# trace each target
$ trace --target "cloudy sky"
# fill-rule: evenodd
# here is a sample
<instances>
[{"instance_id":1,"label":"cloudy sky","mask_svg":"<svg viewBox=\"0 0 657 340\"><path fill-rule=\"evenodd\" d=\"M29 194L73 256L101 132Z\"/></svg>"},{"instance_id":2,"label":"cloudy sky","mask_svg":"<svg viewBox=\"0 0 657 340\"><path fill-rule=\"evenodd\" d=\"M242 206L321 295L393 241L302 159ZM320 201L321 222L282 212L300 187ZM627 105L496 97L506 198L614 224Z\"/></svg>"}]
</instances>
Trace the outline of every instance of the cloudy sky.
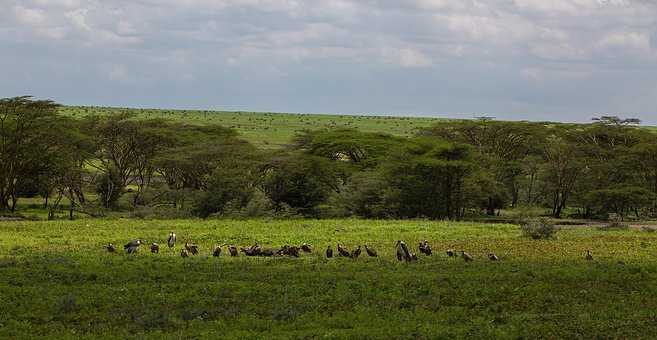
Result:
<instances>
[{"instance_id":1,"label":"cloudy sky","mask_svg":"<svg viewBox=\"0 0 657 340\"><path fill-rule=\"evenodd\" d=\"M28 94L69 104L175 108L200 108L295 112L401 114L467 118L484 115L505 119L588 121L593 115L608 114L642 118L645 123L657 124L657 0L130 0L0 0L0 97Z\"/></svg>"}]
</instances>

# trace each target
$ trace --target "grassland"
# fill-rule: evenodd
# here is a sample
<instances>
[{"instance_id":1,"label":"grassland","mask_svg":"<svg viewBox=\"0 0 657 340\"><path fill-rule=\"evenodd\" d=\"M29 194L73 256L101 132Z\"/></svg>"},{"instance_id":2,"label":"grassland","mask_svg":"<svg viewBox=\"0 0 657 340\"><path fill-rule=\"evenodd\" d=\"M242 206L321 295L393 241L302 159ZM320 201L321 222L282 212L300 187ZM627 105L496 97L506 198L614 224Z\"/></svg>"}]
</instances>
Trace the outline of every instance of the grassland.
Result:
<instances>
[{"instance_id":1,"label":"grassland","mask_svg":"<svg viewBox=\"0 0 657 340\"><path fill-rule=\"evenodd\" d=\"M42 336L61 338L96 337L175 338L213 337L218 338L427 338L657 338L657 234L636 229L607 231L579 227L562 230L554 240L536 241L522 238L514 225L415 221L307 220L255 220L251 221L199 220L148 221L119 219L37 222L2 222L0 230L0 338L31 338ZM119 245L134 237L163 243L170 229L178 233L180 241L195 241L203 248L200 256L184 259L166 250L152 255L144 249L136 256L106 253L102 247L109 241ZM308 242L317 248L317 252L297 258L212 258L208 253L214 244L231 243L248 246L254 242L270 247ZM409 265L395 261L393 246L396 239L404 239L411 243L427 238L438 253ZM325 245L342 242L351 247L366 242L378 249L380 258L326 259L322 256ZM472 264L445 257L443 250L449 247L467 250L477 258ZM502 258L499 263L488 262L484 256L492 250ZM585 249L591 249L596 260L590 263L584 260Z\"/></svg>"},{"instance_id":2,"label":"grassland","mask_svg":"<svg viewBox=\"0 0 657 340\"><path fill-rule=\"evenodd\" d=\"M441 119L434 118L400 117L349 115L306 114L273 113L183 110L136 109L120 108L95 107L64 106L60 110L65 114L78 117L94 114L99 115L121 112L131 112L139 118L158 118L195 124L217 124L236 129L243 137L261 148L277 148L290 142L295 134L304 130L313 130L327 128L351 128L366 132L380 132L400 136L411 136L420 128L430 126Z\"/></svg>"}]
</instances>

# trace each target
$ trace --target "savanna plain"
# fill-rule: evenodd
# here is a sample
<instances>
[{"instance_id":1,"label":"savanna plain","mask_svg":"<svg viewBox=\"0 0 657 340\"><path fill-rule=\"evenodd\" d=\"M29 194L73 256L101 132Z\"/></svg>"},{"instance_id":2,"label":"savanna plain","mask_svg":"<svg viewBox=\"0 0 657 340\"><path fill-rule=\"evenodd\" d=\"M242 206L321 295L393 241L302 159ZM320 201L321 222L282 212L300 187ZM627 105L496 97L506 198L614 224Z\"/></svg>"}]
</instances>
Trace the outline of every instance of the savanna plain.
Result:
<instances>
[{"instance_id":1,"label":"savanna plain","mask_svg":"<svg viewBox=\"0 0 657 340\"><path fill-rule=\"evenodd\" d=\"M269 220L171 220L83 219L72 221L13 221L0 223L0 338L263 338L416 338L653 338L657 336L657 234L650 228L561 227L553 238L541 241L521 236L520 227L510 224L489 224L466 222L339 219L323 220ZM271 248L308 242L314 250L299 257L230 257L225 250L218 258L211 255L214 245L232 244L246 246L256 243ZM420 254L417 263L398 262L395 256L395 241L404 240L416 251L418 241L427 239L435 251L430 257ZM326 246L340 243L351 249L365 243L378 251L378 258L361 255L358 259L325 257ZM159 255L150 253L145 245L137 254L108 253L103 246L110 242L119 247L135 237L162 244ZM186 241L199 244L200 254L183 258L178 254ZM466 250L475 260L467 263L460 258L448 258L445 249ZM173 251L166 247L167 234L175 230L179 239ZM485 255L494 251L501 260L492 262ZM586 250L591 250L593 261L585 260Z\"/></svg>"}]
</instances>

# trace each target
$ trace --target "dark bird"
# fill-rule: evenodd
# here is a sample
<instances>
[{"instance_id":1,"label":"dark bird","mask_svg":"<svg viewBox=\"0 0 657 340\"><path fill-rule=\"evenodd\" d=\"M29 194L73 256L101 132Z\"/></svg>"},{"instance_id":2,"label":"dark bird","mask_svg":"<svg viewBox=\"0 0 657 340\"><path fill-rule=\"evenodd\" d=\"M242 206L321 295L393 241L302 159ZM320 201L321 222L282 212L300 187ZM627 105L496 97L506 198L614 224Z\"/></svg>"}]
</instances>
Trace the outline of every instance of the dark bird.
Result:
<instances>
[{"instance_id":1,"label":"dark bird","mask_svg":"<svg viewBox=\"0 0 657 340\"><path fill-rule=\"evenodd\" d=\"M411 260L411 254L409 251L407 246L404 241L398 240L396 244L396 251L397 259L400 261L404 260L408 262L412 261Z\"/></svg>"},{"instance_id":2,"label":"dark bird","mask_svg":"<svg viewBox=\"0 0 657 340\"><path fill-rule=\"evenodd\" d=\"M358 245L355 250L351 253L351 257L355 259L359 257L361 253L361 247L362 246Z\"/></svg>"},{"instance_id":3,"label":"dark bird","mask_svg":"<svg viewBox=\"0 0 657 340\"><path fill-rule=\"evenodd\" d=\"M136 240L133 240L124 245L124 249L127 249L131 247L139 247L142 243L143 245L143 240L139 239L134 239Z\"/></svg>"},{"instance_id":4,"label":"dark bird","mask_svg":"<svg viewBox=\"0 0 657 340\"><path fill-rule=\"evenodd\" d=\"M129 254L133 254L137 252L139 248L138 246L128 246L130 247L126 248L126 252Z\"/></svg>"},{"instance_id":5,"label":"dark bird","mask_svg":"<svg viewBox=\"0 0 657 340\"><path fill-rule=\"evenodd\" d=\"M191 244L187 242L185 244L185 249L190 253L193 255L197 255L198 253L198 246L195 244Z\"/></svg>"},{"instance_id":6,"label":"dark bird","mask_svg":"<svg viewBox=\"0 0 657 340\"><path fill-rule=\"evenodd\" d=\"M170 232L167 242L167 244L169 248L173 248L175 246L176 238L176 234L174 232Z\"/></svg>"},{"instance_id":7,"label":"dark bird","mask_svg":"<svg viewBox=\"0 0 657 340\"><path fill-rule=\"evenodd\" d=\"M303 243L301 246L301 250L306 253L311 253L312 251L312 250L311 246L306 243Z\"/></svg>"},{"instance_id":8,"label":"dark bird","mask_svg":"<svg viewBox=\"0 0 657 340\"><path fill-rule=\"evenodd\" d=\"M337 244L337 248L339 256L350 257L351 257L351 255L347 248L344 247L339 244Z\"/></svg>"},{"instance_id":9,"label":"dark bird","mask_svg":"<svg viewBox=\"0 0 657 340\"><path fill-rule=\"evenodd\" d=\"M366 253L371 257L378 257L376 250L370 247L366 244L365 247Z\"/></svg>"},{"instance_id":10,"label":"dark bird","mask_svg":"<svg viewBox=\"0 0 657 340\"><path fill-rule=\"evenodd\" d=\"M287 255L290 256L295 257L299 257L299 254L300 248L295 246L291 246L287 248Z\"/></svg>"},{"instance_id":11,"label":"dark bird","mask_svg":"<svg viewBox=\"0 0 657 340\"><path fill-rule=\"evenodd\" d=\"M289 246L285 245L283 246L274 253L278 256L288 255L288 250Z\"/></svg>"},{"instance_id":12,"label":"dark bird","mask_svg":"<svg viewBox=\"0 0 657 340\"><path fill-rule=\"evenodd\" d=\"M158 244L153 242L150 246L151 253L159 253L159 246Z\"/></svg>"},{"instance_id":13,"label":"dark bird","mask_svg":"<svg viewBox=\"0 0 657 340\"><path fill-rule=\"evenodd\" d=\"M116 251L116 246L111 243L109 243L109 244L105 246L106 250L111 253L117 252Z\"/></svg>"},{"instance_id":14,"label":"dark bird","mask_svg":"<svg viewBox=\"0 0 657 340\"><path fill-rule=\"evenodd\" d=\"M238 256L238 252L237 247L233 246L235 245L230 245L228 249L231 256L234 257Z\"/></svg>"},{"instance_id":15,"label":"dark bird","mask_svg":"<svg viewBox=\"0 0 657 340\"><path fill-rule=\"evenodd\" d=\"M469 254L464 251L461 251L461 256L464 260L466 262L470 262L474 260L474 258Z\"/></svg>"},{"instance_id":16,"label":"dark bird","mask_svg":"<svg viewBox=\"0 0 657 340\"><path fill-rule=\"evenodd\" d=\"M242 247L241 246L240 250L248 256L255 256L259 255L258 249L253 247L246 248Z\"/></svg>"},{"instance_id":17,"label":"dark bird","mask_svg":"<svg viewBox=\"0 0 657 340\"><path fill-rule=\"evenodd\" d=\"M593 259L593 257L590 251L591 250L587 250L586 259L588 261L592 261Z\"/></svg>"},{"instance_id":18,"label":"dark bird","mask_svg":"<svg viewBox=\"0 0 657 340\"><path fill-rule=\"evenodd\" d=\"M455 255L455 254L454 250L450 248L450 249L447 250L446 253L448 256L449 257L454 257Z\"/></svg>"},{"instance_id":19,"label":"dark bird","mask_svg":"<svg viewBox=\"0 0 657 340\"><path fill-rule=\"evenodd\" d=\"M181 249L180 254L181 257L186 258L189 256L188 251L185 249Z\"/></svg>"},{"instance_id":20,"label":"dark bird","mask_svg":"<svg viewBox=\"0 0 657 340\"><path fill-rule=\"evenodd\" d=\"M489 260L493 261L497 261L499 260L498 256L493 253L489 253L488 256Z\"/></svg>"},{"instance_id":21,"label":"dark bird","mask_svg":"<svg viewBox=\"0 0 657 340\"><path fill-rule=\"evenodd\" d=\"M326 257L328 258L332 258L333 256L333 251L330 245L327 248L326 253Z\"/></svg>"},{"instance_id":22,"label":"dark bird","mask_svg":"<svg viewBox=\"0 0 657 340\"><path fill-rule=\"evenodd\" d=\"M425 240L419 243L419 251L424 254L428 256L432 255L432 249L427 240Z\"/></svg>"},{"instance_id":23,"label":"dark bird","mask_svg":"<svg viewBox=\"0 0 657 340\"><path fill-rule=\"evenodd\" d=\"M219 257L222 251L222 250L221 246L218 246L218 245L214 247L213 252L213 256L215 257Z\"/></svg>"}]
</instances>

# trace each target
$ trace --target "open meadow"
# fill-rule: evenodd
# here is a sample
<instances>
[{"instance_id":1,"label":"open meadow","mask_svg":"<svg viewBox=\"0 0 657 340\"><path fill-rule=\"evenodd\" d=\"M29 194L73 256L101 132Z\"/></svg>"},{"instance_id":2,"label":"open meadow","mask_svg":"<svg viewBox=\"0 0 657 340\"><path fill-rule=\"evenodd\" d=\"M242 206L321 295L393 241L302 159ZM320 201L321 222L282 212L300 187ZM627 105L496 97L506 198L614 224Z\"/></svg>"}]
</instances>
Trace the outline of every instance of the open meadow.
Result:
<instances>
[{"instance_id":1,"label":"open meadow","mask_svg":"<svg viewBox=\"0 0 657 340\"><path fill-rule=\"evenodd\" d=\"M346 128L366 132L385 133L402 137L411 137L420 129L429 127L438 122L447 120L436 118L408 117L365 115L307 114L256 112L243 112L195 110L142 109L128 108L65 106L59 108L62 114L78 118L93 115L104 116L120 113L128 113L134 115L138 119L163 119L169 121L200 125L219 125L236 130L242 137L258 147L268 149L279 148L292 142L295 135L307 130L313 130Z\"/></svg>"},{"instance_id":2,"label":"open meadow","mask_svg":"<svg viewBox=\"0 0 657 340\"><path fill-rule=\"evenodd\" d=\"M570 227L559 231L552 240L533 240L522 237L518 226L507 224L482 224L459 222L347 220L99 220L90 219L74 221L0 222L0 338L33 338L39 336L62 338L163 338L375 338L643 338L657 338L657 234L647 229L604 230L586 227ZM315 248L312 254L302 254L300 258L227 256L226 246L220 258L210 256L215 243L248 246L255 242L270 248L307 242ZM427 238L435 253L429 257L420 254L418 262L408 264L396 261L394 244L403 239L417 251L417 242ZM367 243L379 251L379 258L370 258L364 253L357 259L324 257L325 246L339 242L350 248ZM151 254L146 245L135 255L125 255L120 246L135 237L161 244L160 254ZM178 253L187 240L199 244L201 254L184 259ZM444 254L448 248L467 251L476 258L471 264ZM170 252L165 244L170 230L179 234L175 252ZM121 249L112 255L103 248L110 241ZM485 257L490 251L499 255L500 262L491 262ZM592 250L594 261L585 261L586 249Z\"/></svg>"}]
</instances>

